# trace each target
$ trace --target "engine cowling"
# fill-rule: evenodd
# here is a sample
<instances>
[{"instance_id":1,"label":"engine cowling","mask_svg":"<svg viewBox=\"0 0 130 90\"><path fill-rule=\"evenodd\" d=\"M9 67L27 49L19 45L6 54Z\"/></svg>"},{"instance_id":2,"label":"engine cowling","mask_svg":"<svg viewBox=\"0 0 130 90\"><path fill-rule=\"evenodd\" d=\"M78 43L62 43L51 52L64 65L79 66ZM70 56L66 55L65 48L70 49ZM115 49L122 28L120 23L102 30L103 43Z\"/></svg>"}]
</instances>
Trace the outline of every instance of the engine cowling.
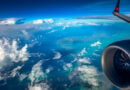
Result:
<instances>
[{"instance_id":1,"label":"engine cowling","mask_svg":"<svg viewBox=\"0 0 130 90\"><path fill-rule=\"evenodd\" d=\"M118 87L123 88L129 88L130 86L130 40L123 40L125 41L121 41L110 44L104 51L102 57L102 67L104 71L105 74L112 83Z\"/></svg>"}]
</instances>

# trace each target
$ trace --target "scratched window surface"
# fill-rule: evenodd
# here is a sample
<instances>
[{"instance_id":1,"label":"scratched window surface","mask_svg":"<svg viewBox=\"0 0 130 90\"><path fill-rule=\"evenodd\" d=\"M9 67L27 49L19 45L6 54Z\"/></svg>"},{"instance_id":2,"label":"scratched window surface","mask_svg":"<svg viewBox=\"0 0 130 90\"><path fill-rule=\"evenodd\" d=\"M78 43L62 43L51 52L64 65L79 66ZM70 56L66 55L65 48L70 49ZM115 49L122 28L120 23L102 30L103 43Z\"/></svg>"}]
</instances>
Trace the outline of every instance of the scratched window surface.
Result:
<instances>
[{"instance_id":1,"label":"scratched window surface","mask_svg":"<svg viewBox=\"0 0 130 90\"><path fill-rule=\"evenodd\" d=\"M119 90L107 79L102 70L101 63L101 59L102 53L106 46L114 42L127 39L130 39L130 24L116 17L112 13L116 4L116 0L4 0L6 1L0 0L0 90ZM129 0L122 0L121 11L126 14L130 14L130 4Z\"/></svg>"}]
</instances>

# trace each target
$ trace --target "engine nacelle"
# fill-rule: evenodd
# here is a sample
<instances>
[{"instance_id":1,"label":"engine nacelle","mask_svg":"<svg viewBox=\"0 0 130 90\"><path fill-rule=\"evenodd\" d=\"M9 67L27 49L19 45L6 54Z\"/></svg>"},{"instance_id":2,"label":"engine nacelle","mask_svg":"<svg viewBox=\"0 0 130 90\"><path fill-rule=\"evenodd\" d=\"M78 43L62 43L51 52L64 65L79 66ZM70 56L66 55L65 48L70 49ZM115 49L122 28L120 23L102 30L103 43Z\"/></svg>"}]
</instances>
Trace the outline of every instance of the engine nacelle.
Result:
<instances>
[{"instance_id":1,"label":"engine nacelle","mask_svg":"<svg viewBox=\"0 0 130 90\"><path fill-rule=\"evenodd\" d=\"M126 40L122 41L116 42L108 46L104 51L102 57L102 67L106 75L111 82L118 87L123 88L129 88L130 86L130 40Z\"/></svg>"}]
</instances>

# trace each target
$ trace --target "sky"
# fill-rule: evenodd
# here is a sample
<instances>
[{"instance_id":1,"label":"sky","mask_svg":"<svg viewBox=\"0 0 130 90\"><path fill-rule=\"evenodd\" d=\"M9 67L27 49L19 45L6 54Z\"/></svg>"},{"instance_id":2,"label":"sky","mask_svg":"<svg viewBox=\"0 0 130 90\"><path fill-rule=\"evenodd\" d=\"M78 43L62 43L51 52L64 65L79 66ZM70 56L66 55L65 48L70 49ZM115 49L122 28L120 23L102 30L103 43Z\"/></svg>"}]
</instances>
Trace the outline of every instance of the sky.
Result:
<instances>
[{"instance_id":1,"label":"sky","mask_svg":"<svg viewBox=\"0 0 130 90\"><path fill-rule=\"evenodd\" d=\"M0 18L16 17L21 18L56 18L71 17L84 16L101 15L107 14L110 15L115 5L116 1L117 0L0 0ZM130 1L128 0L123 0L123 3L127 4Z\"/></svg>"}]
</instances>

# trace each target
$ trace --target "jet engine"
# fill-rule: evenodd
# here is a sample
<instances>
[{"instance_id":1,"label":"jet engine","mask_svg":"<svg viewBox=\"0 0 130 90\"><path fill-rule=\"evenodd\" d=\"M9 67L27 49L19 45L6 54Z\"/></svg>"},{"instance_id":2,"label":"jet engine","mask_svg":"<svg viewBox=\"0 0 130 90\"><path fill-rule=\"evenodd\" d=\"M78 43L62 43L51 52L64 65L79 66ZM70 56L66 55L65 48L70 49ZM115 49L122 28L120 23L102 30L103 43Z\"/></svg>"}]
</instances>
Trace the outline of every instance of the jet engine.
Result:
<instances>
[{"instance_id":1,"label":"jet engine","mask_svg":"<svg viewBox=\"0 0 130 90\"><path fill-rule=\"evenodd\" d=\"M112 83L118 87L123 88L129 88L130 84L130 40L123 40L125 41L120 41L110 44L104 51L102 57L102 67L104 71L104 72L108 78Z\"/></svg>"}]
</instances>

